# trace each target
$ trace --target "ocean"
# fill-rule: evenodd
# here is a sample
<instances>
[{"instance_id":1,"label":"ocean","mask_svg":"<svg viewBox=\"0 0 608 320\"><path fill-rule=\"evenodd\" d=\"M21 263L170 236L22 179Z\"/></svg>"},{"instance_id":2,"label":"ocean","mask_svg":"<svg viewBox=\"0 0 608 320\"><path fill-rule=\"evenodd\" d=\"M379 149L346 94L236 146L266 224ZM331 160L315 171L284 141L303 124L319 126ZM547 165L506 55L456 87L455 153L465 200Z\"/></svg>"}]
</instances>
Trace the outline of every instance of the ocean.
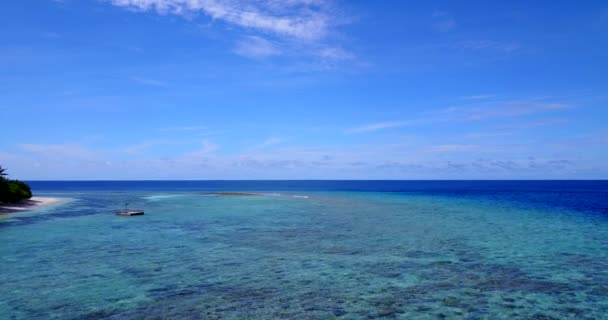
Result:
<instances>
[{"instance_id":1,"label":"ocean","mask_svg":"<svg viewBox=\"0 0 608 320\"><path fill-rule=\"evenodd\" d=\"M70 199L64 203L0 217L0 319L608 319L608 181L30 181L35 195ZM126 205L145 210L145 216L121 217L113 214ZM223 196L211 191L239 191L257 195Z\"/></svg>"}]
</instances>

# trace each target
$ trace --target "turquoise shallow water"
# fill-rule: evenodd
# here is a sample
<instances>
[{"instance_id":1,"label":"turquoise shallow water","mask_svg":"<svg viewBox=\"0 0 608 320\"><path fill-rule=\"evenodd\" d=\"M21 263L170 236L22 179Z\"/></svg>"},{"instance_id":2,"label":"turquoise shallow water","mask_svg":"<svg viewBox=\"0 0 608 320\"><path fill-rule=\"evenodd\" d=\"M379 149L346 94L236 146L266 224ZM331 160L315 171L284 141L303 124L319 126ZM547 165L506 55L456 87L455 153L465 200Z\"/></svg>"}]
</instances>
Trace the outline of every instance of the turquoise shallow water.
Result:
<instances>
[{"instance_id":1,"label":"turquoise shallow water","mask_svg":"<svg viewBox=\"0 0 608 320\"><path fill-rule=\"evenodd\" d=\"M608 219L600 212L583 212L567 206L550 206L498 196L475 197L426 192L404 193L385 192L295 191L263 196L211 196L196 192L152 192L47 191L43 195L67 197L73 199L65 204L4 217L0 224L0 319L373 319L608 319ZM147 211L145 216L126 218L113 215L127 201Z\"/></svg>"}]
</instances>

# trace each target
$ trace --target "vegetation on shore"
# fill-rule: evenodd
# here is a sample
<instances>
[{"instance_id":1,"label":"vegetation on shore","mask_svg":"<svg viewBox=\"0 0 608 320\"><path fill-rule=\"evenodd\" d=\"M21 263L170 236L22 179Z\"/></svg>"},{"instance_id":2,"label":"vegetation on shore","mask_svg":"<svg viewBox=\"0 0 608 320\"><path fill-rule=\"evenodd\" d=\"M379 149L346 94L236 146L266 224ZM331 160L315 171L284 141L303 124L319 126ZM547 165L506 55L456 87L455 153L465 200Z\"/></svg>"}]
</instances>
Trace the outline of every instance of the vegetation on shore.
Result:
<instances>
[{"instance_id":1,"label":"vegetation on shore","mask_svg":"<svg viewBox=\"0 0 608 320\"><path fill-rule=\"evenodd\" d=\"M32 198L32 193L30 187L25 183L21 181L8 179L7 176L6 169L0 166L0 203L13 203Z\"/></svg>"}]
</instances>

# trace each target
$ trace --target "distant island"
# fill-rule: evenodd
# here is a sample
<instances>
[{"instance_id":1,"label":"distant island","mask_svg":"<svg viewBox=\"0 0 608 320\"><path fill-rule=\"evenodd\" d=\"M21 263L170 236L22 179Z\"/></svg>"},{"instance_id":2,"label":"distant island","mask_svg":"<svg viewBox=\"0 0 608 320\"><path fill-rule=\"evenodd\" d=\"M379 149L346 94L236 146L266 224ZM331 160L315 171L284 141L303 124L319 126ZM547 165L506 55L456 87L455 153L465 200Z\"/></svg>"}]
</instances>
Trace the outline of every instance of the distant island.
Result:
<instances>
[{"instance_id":1,"label":"distant island","mask_svg":"<svg viewBox=\"0 0 608 320\"><path fill-rule=\"evenodd\" d=\"M0 203L15 203L32 198L32 194L30 186L22 181L9 179L7 177L6 168L0 167Z\"/></svg>"}]
</instances>

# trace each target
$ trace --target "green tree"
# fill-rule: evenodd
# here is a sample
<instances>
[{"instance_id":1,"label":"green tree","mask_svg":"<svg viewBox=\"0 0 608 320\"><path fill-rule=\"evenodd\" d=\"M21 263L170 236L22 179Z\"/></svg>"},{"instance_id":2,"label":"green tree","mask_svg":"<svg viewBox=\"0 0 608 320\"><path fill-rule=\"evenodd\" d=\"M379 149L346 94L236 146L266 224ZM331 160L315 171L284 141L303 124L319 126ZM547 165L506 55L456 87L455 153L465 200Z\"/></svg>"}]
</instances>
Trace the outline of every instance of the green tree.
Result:
<instances>
[{"instance_id":1,"label":"green tree","mask_svg":"<svg viewBox=\"0 0 608 320\"><path fill-rule=\"evenodd\" d=\"M18 202L22 200L29 199L33 196L32 195L31 190L29 186L23 182L18 180L13 180L9 182L10 195L9 196L9 202Z\"/></svg>"},{"instance_id":2,"label":"green tree","mask_svg":"<svg viewBox=\"0 0 608 320\"><path fill-rule=\"evenodd\" d=\"M30 187L25 183L21 181L17 180L11 180L7 178L6 168L2 168L0 165L0 203L14 203L23 200L32 198L32 193Z\"/></svg>"},{"instance_id":3,"label":"green tree","mask_svg":"<svg viewBox=\"0 0 608 320\"><path fill-rule=\"evenodd\" d=\"M6 177L7 176L6 169L1 166L0 167L0 203L5 202L9 202L10 194L11 194L10 189L9 183Z\"/></svg>"},{"instance_id":4,"label":"green tree","mask_svg":"<svg viewBox=\"0 0 608 320\"><path fill-rule=\"evenodd\" d=\"M10 188L9 183L6 179L2 178L0 180L0 203L7 202L9 202L11 191L10 193Z\"/></svg>"}]
</instances>

